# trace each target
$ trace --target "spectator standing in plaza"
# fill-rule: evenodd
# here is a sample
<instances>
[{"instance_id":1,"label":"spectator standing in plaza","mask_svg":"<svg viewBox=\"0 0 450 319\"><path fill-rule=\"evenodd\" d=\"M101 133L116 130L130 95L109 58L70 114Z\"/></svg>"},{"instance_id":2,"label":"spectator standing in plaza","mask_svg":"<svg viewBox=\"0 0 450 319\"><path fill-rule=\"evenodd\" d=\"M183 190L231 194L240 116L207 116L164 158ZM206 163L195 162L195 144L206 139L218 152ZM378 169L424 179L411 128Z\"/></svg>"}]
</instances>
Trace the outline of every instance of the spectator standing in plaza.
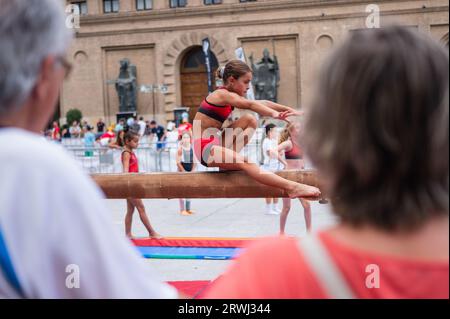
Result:
<instances>
[{"instance_id":1,"label":"spectator standing in plaza","mask_svg":"<svg viewBox=\"0 0 450 319\"><path fill-rule=\"evenodd\" d=\"M87 128L89 127L89 122L88 124L87 120L83 120L82 123L81 127L83 132L87 132Z\"/></svg>"},{"instance_id":2,"label":"spectator standing in plaza","mask_svg":"<svg viewBox=\"0 0 450 319\"><path fill-rule=\"evenodd\" d=\"M71 136L69 130L69 128L67 124L65 124L62 126L61 137L64 139L69 139Z\"/></svg>"},{"instance_id":3,"label":"spectator standing in plaza","mask_svg":"<svg viewBox=\"0 0 450 319\"><path fill-rule=\"evenodd\" d=\"M96 125L97 127L97 133L103 133L105 129L105 125L106 126L102 119L103 118L100 118L97 123Z\"/></svg>"},{"instance_id":4,"label":"spectator standing in plaza","mask_svg":"<svg viewBox=\"0 0 450 319\"><path fill-rule=\"evenodd\" d=\"M161 151L164 147L167 134L165 128L157 123L154 119L150 122L151 136L151 140L153 140L155 136L156 137L157 141L156 147L157 151Z\"/></svg>"},{"instance_id":5,"label":"spectator standing in plaza","mask_svg":"<svg viewBox=\"0 0 450 319\"><path fill-rule=\"evenodd\" d=\"M181 138L183 133L187 131L189 133L192 135L192 129L193 127L191 123L189 123L189 117L187 112L184 112L182 116L182 119L180 124L178 128L178 135L180 140Z\"/></svg>"},{"instance_id":6,"label":"spectator standing in plaza","mask_svg":"<svg viewBox=\"0 0 450 319\"><path fill-rule=\"evenodd\" d=\"M135 132L141 137L139 131L140 133L141 128L140 123L139 125L138 121L134 121L131 126L128 127L128 130L131 130Z\"/></svg>"},{"instance_id":7,"label":"spectator standing in plaza","mask_svg":"<svg viewBox=\"0 0 450 319\"><path fill-rule=\"evenodd\" d=\"M166 144L167 134L167 133L164 127L160 125L158 125L156 121L152 120L150 123L150 127L151 133L150 138L150 142L152 142L156 140L156 147L157 165L157 169L158 171L162 171L162 152L164 149Z\"/></svg>"},{"instance_id":8,"label":"spectator standing in plaza","mask_svg":"<svg viewBox=\"0 0 450 319\"><path fill-rule=\"evenodd\" d=\"M130 117L126 120L126 125L125 130L127 130L133 127L133 126L136 122L136 118L132 116Z\"/></svg>"},{"instance_id":9,"label":"spectator standing in plaza","mask_svg":"<svg viewBox=\"0 0 450 319\"><path fill-rule=\"evenodd\" d=\"M145 122L143 117L142 116L138 119L140 120L136 123L139 125L139 136L142 138L144 135L146 126L146 122Z\"/></svg>"},{"instance_id":10,"label":"spectator standing in plaza","mask_svg":"<svg viewBox=\"0 0 450 319\"><path fill-rule=\"evenodd\" d=\"M114 129L115 132L117 133L123 130L124 130L124 120L122 119L120 119L118 123L116 125Z\"/></svg>"},{"instance_id":11,"label":"spectator standing in plaza","mask_svg":"<svg viewBox=\"0 0 450 319\"><path fill-rule=\"evenodd\" d=\"M195 171L196 165L193 159L193 151L191 138L191 133L185 130L180 139L180 143L177 151L177 155L176 159L177 167L179 172L190 172ZM191 215L195 213L191 208L191 203L190 199L179 199L180 207L180 215Z\"/></svg>"},{"instance_id":12,"label":"spectator standing in plaza","mask_svg":"<svg viewBox=\"0 0 450 319\"><path fill-rule=\"evenodd\" d=\"M81 133L81 129L77 121L73 121L72 125L69 130L70 134L72 138L80 138Z\"/></svg>"},{"instance_id":13,"label":"spectator standing in plaza","mask_svg":"<svg viewBox=\"0 0 450 319\"><path fill-rule=\"evenodd\" d=\"M277 150L278 144L277 136L276 125L272 123L265 125L265 137L262 143L262 150L264 162L262 168L267 171L273 172L278 171L283 169L283 166L279 160L279 155ZM278 198L265 198L266 206L265 213L269 215L279 215L280 213L277 206L278 204Z\"/></svg>"},{"instance_id":14,"label":"spectator standing in plaza","mask_svg":"<svg viewBox=\"0 0 450 319\"><path fill-rule=\"evenodd\" d=\"M56 121L54 121L52 125L51 139L54 141L60 141L61 139L60 127Z\"/></svg>"},{"instance_id":15,"label":"spectator standing in plaza","mask_svg":"<svg viewBox=\"0 0 450 319\"><path fill-rule=\"evenodd\" d=\"M168 132L172 132L176 127L176 123L172 121L168 121L166 128L166 129Z\"/></svg>"},{"instance_id":16,"label":"spectator standing in plaza","mask_svg":"<svg viewBox=\"0 0 450 319\"><path fill-rule=\"evenodd\" d=\"M301 132L299 122L289 124L280 135L279 144L276 151L279 157L279 161L283 163L285 169L298 170L303 170L305 167L304 156L303 151L299 144ZM284 235L287 218L291 208L291 204L292 200L289 198L283 198L283 205L280 217L280 234ZM307 232L311 232L312 223L311 206L309 201L300 197L299 200L303 208L305 223ZM280 157L283 152L284 154L284 158Z\"/></svg>"},{"instance_id":17,"label":"spectator standing in plaza","mask_svg":"<svg viewBox=\"0 0 450 319\"><path fill-rule=\"evenodd\" d=\"M40 133L54 114L63 81L69 74L71 67L66 55L71 42L71 29L67 28L63 2L58 0L0 0L0 141L2 148L0 154L0 298L22 298L37 299L72 298L76 299L97 298L101 299L134 298L176 298L178 294L175 289L160 280L142 259L130 242L118 231L112 222L103 195L98 187L63 149L42 139Z\"/></svg>"},{"instance_id":18,"label":"spectator standing in plaza","mask_svg":"<svg viewBox=\"0 0 450 319\"><path fill-rule=\"evenodd\" d=\"M95 135L92 131L92 127L88 126L87 125L86 132L84 135L84 145L86 149L85 152L85 156L88 157L92 157L94 154L93 150L95 142Z\"/></svg>"},{"instance_id":19,"label":"spectator standing in plaza","mask_svg":"<svg viewBox=\"0 0 450 319\"><path fill-rule=\"evenodd\" d=\"M144 135L150 137L152 133L151 132L151 128L150 121L146 120L148 121L145 122L146 124Z\"/></svg>"}]
</instances>

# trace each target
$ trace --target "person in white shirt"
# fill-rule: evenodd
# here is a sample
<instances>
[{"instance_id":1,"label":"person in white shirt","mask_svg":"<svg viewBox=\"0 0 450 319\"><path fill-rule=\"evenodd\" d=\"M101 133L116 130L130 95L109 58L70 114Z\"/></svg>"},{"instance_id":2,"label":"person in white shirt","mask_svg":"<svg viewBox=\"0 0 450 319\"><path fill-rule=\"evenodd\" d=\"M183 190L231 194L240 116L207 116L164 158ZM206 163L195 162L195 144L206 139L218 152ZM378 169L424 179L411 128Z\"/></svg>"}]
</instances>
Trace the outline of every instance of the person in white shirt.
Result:
<instances>
[{"instance_id":1,"label":"person in white shirt","mask_svg":"<svg viewBox=\"0 0 450 319\"><path fill-rule=\"evenodd\" d=\"M141 116L139 119L138 123L139 127L139 132L138 132L140 137L142 138L144 135L146 126L146 122L145 122L143 117Z\"/></svg>"},{"instance_id":2,"label":"person in white shirt","mask_svg":"<svg viewBox=\"0 0 450 319\"><path fill-rule=\"evenodd\" d=\"M70 134L72 138L79 138L81 134L81 129L77 121L74 121L72 124L72 125L69 130Z\"/></svg>"},{"instance_id":3,"label":"person in white shirt","mask_svg":"<svg viewBox=\"0 0 450 319\"><path fill-rule=\"evenodd\" d=\"M283 166L279 160L278 155L276 150L278 146L278 140L277 136L276 125L272 123L265 125L265 138L263 139L262 148L263 158L264 160L262 168L268 171L275 172L273 171L283 170ZM278 198L265 198L266 206L265 213L269 215L278 215L281 211L277 208L278 202Z\"/></svg>"},{"instance_id":4,"label":"person in white shirt","mask_svg":"<svg viewBox=\"0 0 450 319\"><path fill-rule=\"evenodd\" d=\"M131 117L127 119L127 123L126 121L128 127L132 127L135 122L135 118Z\"/></svg>"},{"instance_id":5,"label":"person in white shirt","mask_svg":"<svg viewBox=\"0 0 450 319\"><path fill-rule=\"evenodd\" d=\"M176 127L176 123L172 121L170 121L167 123L166 130L169 132L173 131Z\"/></svg>"},{"instance_id":6,"label":"person in white shirt","mask_svg":"<svg viewBox=\"0 0 450 319\"><path fill-rule=\"evenodd\" d=\"M0 157L0 298L176 298L178 294L175 289L160 280L143 260L128 240L120 234L108 218L102 193L93 182L62 149L43 140L39 134L53 114L61 85L70 68L64 56L71 39L70 29L65 27L65 16L61 0L0 0L0 42L2 47L0 59L0 95L0 141L2 148Z\"/></svg>"}]
</instances>

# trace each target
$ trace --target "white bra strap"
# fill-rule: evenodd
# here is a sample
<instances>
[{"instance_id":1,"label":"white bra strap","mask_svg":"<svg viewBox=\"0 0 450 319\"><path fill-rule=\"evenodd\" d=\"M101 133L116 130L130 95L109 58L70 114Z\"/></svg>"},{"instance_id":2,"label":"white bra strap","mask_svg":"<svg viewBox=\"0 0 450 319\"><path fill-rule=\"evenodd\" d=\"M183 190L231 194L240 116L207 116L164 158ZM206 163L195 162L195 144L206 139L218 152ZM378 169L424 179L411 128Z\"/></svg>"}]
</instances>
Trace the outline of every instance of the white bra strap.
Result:
<instances>
[{"instance_id":1,"label":"white bra strap","mask_svg":"<svg viewBox=\"0 0 450 319\"><path fill-rule=\"evenodd\" d=\"M351 299L355 298L345 279L323 244L317 235L308 235L308 236L299 240L298 243L299 248L311 270L322 287L331 299Z\"/></svg>"}]
</instances>

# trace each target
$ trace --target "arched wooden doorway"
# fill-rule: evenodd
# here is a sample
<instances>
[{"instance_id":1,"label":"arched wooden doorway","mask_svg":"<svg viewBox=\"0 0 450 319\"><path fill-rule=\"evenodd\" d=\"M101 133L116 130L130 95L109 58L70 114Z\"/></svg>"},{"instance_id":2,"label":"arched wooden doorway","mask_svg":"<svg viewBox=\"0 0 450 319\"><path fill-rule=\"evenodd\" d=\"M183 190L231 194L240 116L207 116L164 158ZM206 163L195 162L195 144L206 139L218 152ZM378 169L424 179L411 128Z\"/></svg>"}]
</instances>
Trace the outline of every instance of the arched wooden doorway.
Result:
<instances>
[{"instance_id":1,"label":"arched wooden doorway","mask_svg":"<svg viewBox=\"0 0 450 319\"><path fill-rule=\"evenodd\" d=\"M180 76L182 99L182 105L185 107L189 107L189 112L190 120L192 121L202 100L208 95L208 85L205 61L205 57L201 46L194 46L186 53L181 62L180 71ZM213 76L212 82L215 89L215 73L218 67L218 61L214 54L211 51L211 65Z\"/></svg>"}]
</instances>

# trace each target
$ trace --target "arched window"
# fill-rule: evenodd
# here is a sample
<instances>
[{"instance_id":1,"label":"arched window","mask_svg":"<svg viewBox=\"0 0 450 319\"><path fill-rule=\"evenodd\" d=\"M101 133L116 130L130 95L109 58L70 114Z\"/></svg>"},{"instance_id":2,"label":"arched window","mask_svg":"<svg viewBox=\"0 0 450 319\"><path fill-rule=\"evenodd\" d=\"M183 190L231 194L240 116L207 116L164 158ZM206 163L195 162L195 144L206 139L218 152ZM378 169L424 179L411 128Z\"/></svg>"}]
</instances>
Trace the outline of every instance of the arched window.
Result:
<instances>
[{"instance_id":1,"label":"arched window","mask_svg":"<svg viewBox=\"0 0 450 319\"><path fill-rule=\"evenodd\" d=\"M196 46L188 51L185 55L182 62L181 67L182 73L183 71L192 72L206 72L205 57L201 46ZM211 59L210 61L212 70L216 70L218 67L218 62L214 54L211 54Z\"/></svg>"}]
</instances>

